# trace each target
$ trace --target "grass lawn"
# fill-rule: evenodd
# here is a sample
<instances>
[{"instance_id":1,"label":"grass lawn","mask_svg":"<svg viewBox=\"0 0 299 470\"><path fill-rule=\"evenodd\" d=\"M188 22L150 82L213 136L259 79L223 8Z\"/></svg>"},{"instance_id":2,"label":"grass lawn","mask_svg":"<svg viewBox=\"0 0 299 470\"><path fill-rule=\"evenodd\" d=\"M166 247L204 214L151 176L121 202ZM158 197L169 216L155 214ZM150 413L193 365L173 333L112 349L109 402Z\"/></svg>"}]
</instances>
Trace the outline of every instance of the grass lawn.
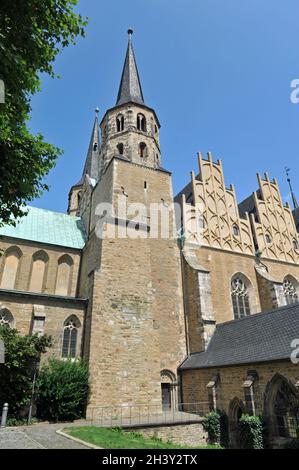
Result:
<instances>
[{"instance_id":1,"label":"grass lawn","mask_svg":"<svg viewBox=\"0 0 299 470\"><path fill-rule=\"evenodd\" d=\"M156 438L146 438L136 432L125 432L119 428L101 428L93 426L87 426L85 427L74 427L63 429L67 434L103 448L110 449L185 449L187 448L206 449L221 448L218 446L210 445L194 447L182 446L168 442L164 442Z\"/></svg>"}]
</instances>

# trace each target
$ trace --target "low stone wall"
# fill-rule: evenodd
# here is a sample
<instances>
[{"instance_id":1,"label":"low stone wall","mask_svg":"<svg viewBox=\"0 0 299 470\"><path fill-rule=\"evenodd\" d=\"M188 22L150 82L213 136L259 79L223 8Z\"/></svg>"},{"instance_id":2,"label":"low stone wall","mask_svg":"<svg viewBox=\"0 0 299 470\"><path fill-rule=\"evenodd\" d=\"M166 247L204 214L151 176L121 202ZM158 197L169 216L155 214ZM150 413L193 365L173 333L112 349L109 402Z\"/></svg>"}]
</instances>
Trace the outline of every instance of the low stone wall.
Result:
<instances>
[{"instance_id":1,"label":"low stone wall","mask_svg":"<svg viewBox=\"0 0 299 470\"><path fill-rule=\"evenodd\" d=\"M202 423L198 422L200 423L169 425L164 425L145 427L133 427L123 429L127 432L134 431L139 433L146 437L156 437L161 439L166 442L169 441L173 442L173 443L185 446L192 446L207 445L207 433L203 429Z\"/></svg>"}]
</instances>

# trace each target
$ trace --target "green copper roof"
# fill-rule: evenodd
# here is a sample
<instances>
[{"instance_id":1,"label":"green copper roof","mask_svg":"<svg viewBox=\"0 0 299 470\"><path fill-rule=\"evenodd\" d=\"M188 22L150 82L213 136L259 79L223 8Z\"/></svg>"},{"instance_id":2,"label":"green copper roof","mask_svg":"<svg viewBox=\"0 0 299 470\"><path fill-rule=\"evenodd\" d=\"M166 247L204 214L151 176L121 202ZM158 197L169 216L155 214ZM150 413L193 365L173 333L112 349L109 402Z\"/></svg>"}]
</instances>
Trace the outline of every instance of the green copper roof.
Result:
<instances>
[{"instance_id":1,"label":"green copper roof","mask_svg":"<svg viewBox=\"0 0 299 470\"><path fill-rule=\"evenodd\" d=\"M28 214L17 220L16 228L8 225L0 227L0 236L4 236L60 246L78 249L84 248L86 237L83 223L80 218L61 213L27 206Z\"/></svg>"}]
</instances>

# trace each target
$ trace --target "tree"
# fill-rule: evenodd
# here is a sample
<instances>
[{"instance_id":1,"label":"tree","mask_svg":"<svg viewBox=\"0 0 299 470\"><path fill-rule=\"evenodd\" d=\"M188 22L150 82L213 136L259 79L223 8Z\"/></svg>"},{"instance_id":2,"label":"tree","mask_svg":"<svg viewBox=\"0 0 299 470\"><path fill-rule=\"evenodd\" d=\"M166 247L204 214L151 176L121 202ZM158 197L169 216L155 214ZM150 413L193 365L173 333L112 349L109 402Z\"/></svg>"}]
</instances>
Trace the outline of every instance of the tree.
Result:
<instances>
[{"instance_id":1,"label":"tree","mask_svg":"<svg viewBox=\"0 0 299 470\"><path fill-rule=\"evenodd\" d=\"M0 403L2 406L4 402L9 402L9 410L10 416L18 417L22 408L26 406L30 403L32 388L32 382L34 369L41 356L52 343L51 337L47 336L29 335L21 336L16 329L12 329L6 326L0 326L0 339L4 340L5 352L5 362L0 365Z\"/></svg>"},{"instance_id":2,"label":"tree","mask_svg":"<svg viewBox=\"0 0 299 470\"><path fill-rule=\"evenodd\" d=\"M87 366L84 362L80 361L64 360L60 360L52 358L48 364L44 365L39 375L37 386L37 411L40 418L52 421L64 420L71 420L78 419L84 416L85 409L88 397L88 382L89 374Z\"/></svg>"},{"instance_id":3,"label":"tree","mask_svg":"<svg viewBox=\"0 0 299 470\"><path fill-rule=\"evenodd\" d=\"M77 4L77 0L1 0L0 7L0 77L5 83L5 104L0 104L0 223L15 224L11 216L15 218L24 215L24 207L26 203L37 197L48 188L43 179L54 165L57 158L62 152L55 146L46 142L41 134L32 135L28 129L27 124L29 117L31 96L40 89L40 73L46 73L52 77L56 76L53 69L53 63L58 53L70 44L75 44L76 36L84 36L84 28L87 23L80 15L75 13L74 8Z\"/></svg>"}]
</instances>

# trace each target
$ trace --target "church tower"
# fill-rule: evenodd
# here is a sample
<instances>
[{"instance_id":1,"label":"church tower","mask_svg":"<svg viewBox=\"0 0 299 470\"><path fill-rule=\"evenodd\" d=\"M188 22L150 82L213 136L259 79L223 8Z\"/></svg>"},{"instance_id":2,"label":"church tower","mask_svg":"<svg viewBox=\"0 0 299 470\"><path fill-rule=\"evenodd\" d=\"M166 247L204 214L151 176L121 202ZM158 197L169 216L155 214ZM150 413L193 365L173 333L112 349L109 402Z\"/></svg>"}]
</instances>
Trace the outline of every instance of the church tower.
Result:
<instances>
[{"instance_id":1,"label":"church tower","mask_svg":"<svg viewBox=\"0 0 299 470\"><path fill-rule=\"evenodd\" d=\"M119 155L131 162L154 168L159 168L161 158L159 140L159 131L160 125L158 119L154 110L145 105L144 99L131 38L133 31L128 29L129 38L125 61L115 107L107 111L103 118L100 126L101 130L102 145L100 155L100 172L103 172L113 157Z\"/></svg>"},{"instance_id":2,"label":"church tower","mask_svg":"<svg viewBox=\"0 0 299 470\"><path fill-rule=\"evenodd\" d=\"M79 296L89 298L84 331L83 356L89 362L91 382L91 392L88 415L96 416L103 406L128 407L142 404L148 412L148 404L157 410L175 408L180 398L177 368L186 355L185 325L182 295L180 254L174 228L174 214L170 211L173 201L171 173L162 168L159 141L160 124L154 110L145 104L132 43L132 30L128 30L129 40L116 105L105 113L100 124L101 143L98 139L96 118L83 175L79 183L81 193L77 213L83 219L88 237L83 253L80 274ZM169 222L161 237L160 228L162 218L160 209L165 211L165 219ZM158 234L153 207L159 209ZM113 207L112 212L107 215L106 205ZM145 209L135 215L136 207Z\"/></svg>"}]
</instances>

